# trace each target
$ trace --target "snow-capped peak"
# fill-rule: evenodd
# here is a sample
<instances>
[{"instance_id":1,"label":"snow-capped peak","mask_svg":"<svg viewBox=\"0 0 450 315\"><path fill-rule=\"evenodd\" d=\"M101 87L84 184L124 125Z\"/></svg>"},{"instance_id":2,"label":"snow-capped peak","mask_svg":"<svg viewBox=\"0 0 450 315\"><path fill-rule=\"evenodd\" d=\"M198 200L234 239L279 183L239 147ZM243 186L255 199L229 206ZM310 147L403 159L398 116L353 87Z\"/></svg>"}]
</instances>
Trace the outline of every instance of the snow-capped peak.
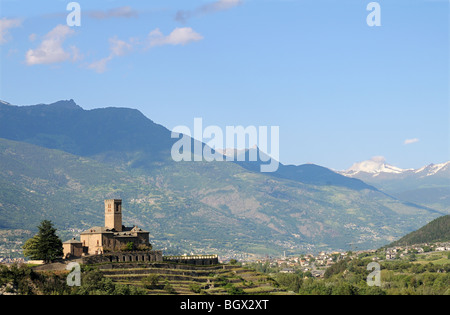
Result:
<instances>
[{"instance_id":1,"label":"snow-capped peak","mask_svg":"<svg viewBox=\"0 0 450 315\"><path fill-rule=\"evenodd\" d=\"M438 164L431 164L423 167L419 169L404 169L387 164L384 157L374 157L369 160L356 163L351 166L348 170L342 171L340 173L347 176L356 176L359 174L369 174L375 177L379 176L381 174L416 174L420 177L431 176L443 171L448 171L449 169L450 161Z\"/></svg>"},{"instance_id":2,"label":"snow-capped peak","mask_svg":"<svg viewBox=\"0 0 450 315\"><path fill-rule=\"evenodd\" d=\"M368 160L353 164L348 170L341 172L347 175L354 175L361 172L372 174L387 173L392 173L399 174L410 169L403 169L387 164L384 157L378 156Z\"/></svg>"},{"instance_id":3,"label":"snow-capped peak","mask_svg":"<svg viewBox=\"0 0 450 315\"><path fill-rule=\"evenodd\" d=\"M414 171L414 173L418 174L419 173L425 173L424 176L429 176L434 175L438 172L442 170L448 169L449 164L450 166L450 161L448 162L437 164L431 164L423 167L419 169Z\"/></svg>"}]
</instances>

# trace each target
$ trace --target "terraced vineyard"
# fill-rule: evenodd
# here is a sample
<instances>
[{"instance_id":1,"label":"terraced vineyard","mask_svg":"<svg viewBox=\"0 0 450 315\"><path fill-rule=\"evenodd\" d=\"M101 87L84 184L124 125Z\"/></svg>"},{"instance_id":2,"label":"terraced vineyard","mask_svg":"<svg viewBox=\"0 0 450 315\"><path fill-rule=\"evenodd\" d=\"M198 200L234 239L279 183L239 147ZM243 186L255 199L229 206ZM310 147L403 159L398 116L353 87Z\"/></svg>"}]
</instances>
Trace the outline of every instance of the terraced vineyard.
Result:
<instances>
[{"instance_id":1,"label":"terraced vineyard","mask_svg":"<svg viewBox=\"0 0 450 315\"><path fill-rule=\"evenodd\" d=\"M148 294L155 295L179 294L183 295L204 294L216 295L225 294L287 294L287 292L279 287L276 281L264 275L252 270L235 265L198 266L172 263L114 263L103 265L97 265L104 275L117 283L138 286L146 289Z\"/></svg>"}]
</instances>

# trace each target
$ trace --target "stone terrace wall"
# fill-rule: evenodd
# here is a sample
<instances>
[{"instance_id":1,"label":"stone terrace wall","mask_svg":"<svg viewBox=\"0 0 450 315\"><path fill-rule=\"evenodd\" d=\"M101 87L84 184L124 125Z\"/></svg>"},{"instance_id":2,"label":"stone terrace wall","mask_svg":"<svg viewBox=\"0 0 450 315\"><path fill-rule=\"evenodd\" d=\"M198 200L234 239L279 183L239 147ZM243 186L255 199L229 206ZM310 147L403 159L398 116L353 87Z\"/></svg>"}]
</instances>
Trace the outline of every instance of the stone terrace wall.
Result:
<instances>
[{"instance_id":1,"label":"stone terrace wall","mask_svg":"<svg viewBox=\"0 0 450 315\"><path fill-rule=\"evenodd\" d=\"M218 265L219 263L217 255L205 255L183 256L163 256L161 251L145 251L143 252L116 252L106 253L99 255L93 255L81 258L83 264L93 264L115 262L119 262L123 263L128 262L159 262L176 263L201 266L212 265Z\"/></svg>"},{"instance_id":2,"label":"stone terrace wall","mask_svg":"<svg viewBox=\"0 0 450 315\"><path fill-rule=\"evenodd\" d=\"M216 265L219 263L217 255L195 255L193 256L165 256L164 255L163 260L167 262L171 262L187 264L194 265Z\"/></svg>"},{"instance_id":3,"label":"stone terrace wall","mask_svg":"<svg viewBox=\"0 0 450 315\"><path fill-rule=\"evenodd\" d=\"M94 255L81 258L84 264L92 264L110 262L158 262L163 261L162 251L144 251L142 252L116 252L106 253L99 255Z\"/></svg>"}]
</instances>

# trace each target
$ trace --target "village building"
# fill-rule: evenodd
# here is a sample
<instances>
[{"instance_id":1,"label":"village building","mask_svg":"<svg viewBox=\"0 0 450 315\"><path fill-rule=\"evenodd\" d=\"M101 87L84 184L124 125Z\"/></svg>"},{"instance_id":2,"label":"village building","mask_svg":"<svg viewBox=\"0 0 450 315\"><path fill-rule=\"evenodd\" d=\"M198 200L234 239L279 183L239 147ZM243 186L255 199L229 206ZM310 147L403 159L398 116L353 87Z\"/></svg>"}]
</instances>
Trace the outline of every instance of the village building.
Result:
<instances>
[{"instance_id":1,"label":"village building","mask_svg":"<svg viewBox=\"0 0 450 315\"><path fill-rule=\"evenodd\" d=\"M82 242L77 240L74 238L72 239L67 241L63 243L63 249L64 257L80 257L85 253Z\"/></svg>"}]
</instances>

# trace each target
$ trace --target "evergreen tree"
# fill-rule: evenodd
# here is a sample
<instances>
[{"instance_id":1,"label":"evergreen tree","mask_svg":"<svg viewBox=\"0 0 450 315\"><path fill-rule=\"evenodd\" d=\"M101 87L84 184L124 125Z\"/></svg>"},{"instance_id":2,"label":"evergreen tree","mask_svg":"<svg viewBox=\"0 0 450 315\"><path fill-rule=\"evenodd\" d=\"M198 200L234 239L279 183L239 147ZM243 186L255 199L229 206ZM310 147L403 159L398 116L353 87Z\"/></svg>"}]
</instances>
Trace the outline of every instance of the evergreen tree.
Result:
<instances>
[{"instance_id":1,"label":"evergreen tree","mask_svg":"<svg viewBox=\"0 0 450 315\"><path fill-rule=\"evenodd\" d=\"M63 255L63 251L62 242L56 234L56 230L53 226L52 222L44 219L38 227L38 234L32 238L26 241L23 247L24 251L24 256L29 257L35 260L42 260L46 263L48 263Z\"/></svg>"},{"instance_id":2,"label":"evergreen tree","mask_svg":"<svg viewBox=\"0 0 450 315\"><path fill-rule=\"evenodd\" d=\"M38 244L39 242L38 235L35 235L35 236L27 240L24 244L22 248L24 249L23 254L25 257L29 257L32 259L38 259L34 257L36 257L39 255L38 250Z\"/></svg>"}]
</instances>

